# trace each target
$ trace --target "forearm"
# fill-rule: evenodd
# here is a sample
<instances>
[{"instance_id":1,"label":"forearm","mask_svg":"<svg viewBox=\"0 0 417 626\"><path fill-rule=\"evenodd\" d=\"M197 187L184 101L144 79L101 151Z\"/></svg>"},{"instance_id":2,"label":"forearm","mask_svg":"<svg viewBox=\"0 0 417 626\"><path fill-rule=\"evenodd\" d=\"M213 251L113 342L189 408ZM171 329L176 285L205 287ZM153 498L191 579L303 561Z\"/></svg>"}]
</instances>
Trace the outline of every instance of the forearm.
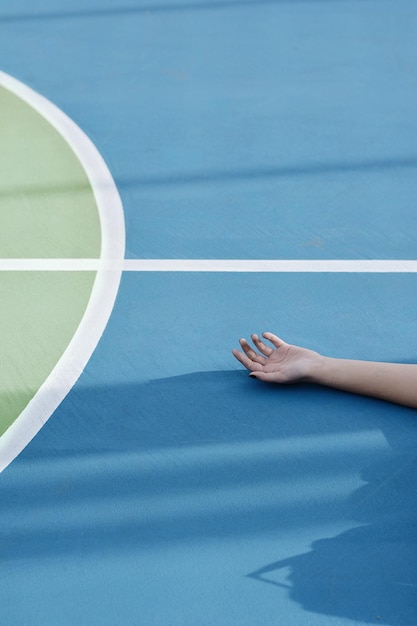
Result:
<instances>
[{"instance_id":1,"label":"forearm","mask_svg":"<svg viewBox=\"0 0 417 626\"><path fill-rule=\"evenodd\" d=\"M320 357L311 369L309 381L357 394L370 396L411 407L417 408L417 364L404 364L350 360Z\"/></svg>"}]
</instances>

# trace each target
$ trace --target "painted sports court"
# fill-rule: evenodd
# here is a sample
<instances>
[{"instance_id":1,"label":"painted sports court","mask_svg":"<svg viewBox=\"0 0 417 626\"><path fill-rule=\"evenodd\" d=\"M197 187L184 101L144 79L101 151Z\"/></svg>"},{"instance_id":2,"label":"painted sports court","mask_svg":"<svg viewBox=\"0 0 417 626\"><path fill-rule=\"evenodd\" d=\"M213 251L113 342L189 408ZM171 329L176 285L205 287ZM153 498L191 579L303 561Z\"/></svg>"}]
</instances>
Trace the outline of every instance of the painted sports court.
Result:
<instances>
[{"instance_id":1,"label":"painted sports court","mask_svg":"<svg viewBox=\"0 0 417 626\"><path fill-rule=\"evenodd\" d=\"M0 621L7 626L133 625L138 626L331 626L362 625L415 626L417 622L417 427L415 410L312 386L273 387L251 380L230 354L240 337L270 329L287 340L333 356L417 363L417 204L417 6L413 0L172 0L117 2L113 0L3 0L0 6L0 524Z\"/></svg>"}]
</instances>

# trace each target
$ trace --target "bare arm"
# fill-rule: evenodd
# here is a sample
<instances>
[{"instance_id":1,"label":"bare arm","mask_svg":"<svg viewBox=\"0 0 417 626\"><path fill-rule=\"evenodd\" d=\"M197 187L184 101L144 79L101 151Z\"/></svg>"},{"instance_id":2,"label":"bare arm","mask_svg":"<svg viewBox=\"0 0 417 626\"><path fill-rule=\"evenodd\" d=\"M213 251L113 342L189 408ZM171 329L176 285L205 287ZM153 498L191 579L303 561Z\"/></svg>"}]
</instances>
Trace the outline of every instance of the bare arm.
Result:
<instances>
[{"instance_id":1,"label":"bare arm","mask_svg":"<svg viewBox=\"0 0 417 626\"><path fill-rule=\"evenodd\" d=\"M263 337L272 343L273 347L268 345L256 335L252 335L252 340L256 350L244 339L240 340L242 351L234 350L233 355L251 372L251 376L267 382L286 384L300 382L310 382L327 386L353 393L370 396L411 407L417 408L417 364L406 364L337 359L323 356L313 351L286 343L271 333L263 333Z\"/></svg>"}]
</instances>

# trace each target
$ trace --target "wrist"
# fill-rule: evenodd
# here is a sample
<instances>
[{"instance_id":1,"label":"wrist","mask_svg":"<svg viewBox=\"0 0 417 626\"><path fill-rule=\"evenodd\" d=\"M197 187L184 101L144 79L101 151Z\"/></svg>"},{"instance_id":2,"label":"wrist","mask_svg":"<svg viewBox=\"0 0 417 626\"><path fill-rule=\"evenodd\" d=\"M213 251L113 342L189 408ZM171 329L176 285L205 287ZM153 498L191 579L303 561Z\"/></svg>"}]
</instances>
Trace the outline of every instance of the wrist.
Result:
<instances>
[{"instance_id":1,"label":"wrist","mask_svg":"<svg viewBox=\"0 0 417 626\"><path fill-rule=\"evenodd\" d=\"M306 377L306 381L316 384L324 384L328 383L331 370L331 365L332 359L328 357L322 355L318 353L312 353L312 357L310 360L308 373Z\"/></svg>"}]
</instances>

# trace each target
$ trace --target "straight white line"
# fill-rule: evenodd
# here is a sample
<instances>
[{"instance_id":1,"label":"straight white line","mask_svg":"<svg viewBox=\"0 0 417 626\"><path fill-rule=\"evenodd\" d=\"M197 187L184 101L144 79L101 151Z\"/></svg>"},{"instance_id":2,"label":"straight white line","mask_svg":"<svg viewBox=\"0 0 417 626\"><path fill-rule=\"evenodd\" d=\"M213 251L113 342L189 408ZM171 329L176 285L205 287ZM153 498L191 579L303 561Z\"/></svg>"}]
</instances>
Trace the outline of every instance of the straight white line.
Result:
<instances>
[{"instance_id":1,"label":"straight white line","mask_svg":"<svg viewBox=\"0 0 417 626\"><path fill-rule=\"evenodd\" d=\"M238 259L232 260L196 259L192 260L170 259L155 259L151 260L125 260L123 264L123 271L196 272L309 272L370 272L375 273L380 272L395 273L399 272L412 273L417 272L417 261L397 260L246 260Z\"/></svg>"},{"instance_id":2,"label":"straight white line","mask_svg":"<svg viewBox=\"0 0 417 626\"><path fill-rule=\"evenodd\" d=\"M3 258L0 262L0 271L97 271L98 269L106 271L145 272L214 272L225 273L229 272L288 273L301 273L305 272L316 273L417 273L417 260L259 260L229 259L105 259L80 259L58 258L41 259Z\"/></svg>"},{"instance_id":3,"label":"straight white line","mask_svg":"<svg viewBox=\"0 0 417 626\"><path fill-rule=\"evenodd\" d=\"M87 259L51 258L2 258L0 261L0 271L98 271L98 269L103 267L103 263L109 262L98 259ZM112 265L120 267L120 261L112 261Z\"/></svg>"}]
</instances>

